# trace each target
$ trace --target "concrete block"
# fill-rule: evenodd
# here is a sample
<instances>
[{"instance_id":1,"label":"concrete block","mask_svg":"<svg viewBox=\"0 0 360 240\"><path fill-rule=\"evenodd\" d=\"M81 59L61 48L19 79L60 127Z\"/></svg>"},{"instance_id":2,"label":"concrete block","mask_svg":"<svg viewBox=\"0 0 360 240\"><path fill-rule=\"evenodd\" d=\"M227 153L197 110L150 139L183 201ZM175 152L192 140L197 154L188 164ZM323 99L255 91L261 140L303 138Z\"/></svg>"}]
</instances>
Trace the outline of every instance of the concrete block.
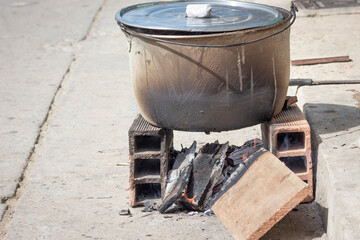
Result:
<instances>
[{"instance_id":1,"label":"concrete block","mask_svg":"<svg viewBox=\"0 0 360 240\"><path fill-rule=\"evenodd\" d=\"M261 124L262 133L262 137L265 147L283 162L295 173L313 189L313 173L312 168L311 145L311 140L310 127L305 117L297 105L295 104L273 117L270 121ZM306 202L313 200L313 190L307 199Z\"/></svg>"},{"instance_id":2,"label":"concrete block","mask_svg":"<svg viewBox=\"0 0 360 240\"><path fill-rule=\"evenodd\" d=\"M164 129L154 126L149 123L139 114L133 123L129 130L129 141L130 163L130 173L129 177L130 187L130 202L131 206L143 205L146 200L151 200L163 198L165 192L166 182L169 165L169 151L172 146L173 140L173 131L168 129Z\"/></svg>"}]
</instances>

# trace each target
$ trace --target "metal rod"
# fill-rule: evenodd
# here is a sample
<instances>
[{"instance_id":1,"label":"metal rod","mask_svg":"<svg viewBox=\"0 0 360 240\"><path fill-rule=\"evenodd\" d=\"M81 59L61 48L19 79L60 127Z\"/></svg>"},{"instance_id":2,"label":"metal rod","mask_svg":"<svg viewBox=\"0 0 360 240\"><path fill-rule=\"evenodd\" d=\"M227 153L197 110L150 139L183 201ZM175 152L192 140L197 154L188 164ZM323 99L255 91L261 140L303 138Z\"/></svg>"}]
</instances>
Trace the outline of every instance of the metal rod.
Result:
<instances>
[{"instance_id":1,"label":"metal rod","mask_svg":"<svg viewBox=\"0 0 360 240\"><path fill-rule=\"evenodd\" d=\"M360 84L360 80L332 80L318 81L314 81L311 79L290 79L289 84L289 86L295 86L314 85L328 85L345 84Z\"/></svg>"}]
</instances>

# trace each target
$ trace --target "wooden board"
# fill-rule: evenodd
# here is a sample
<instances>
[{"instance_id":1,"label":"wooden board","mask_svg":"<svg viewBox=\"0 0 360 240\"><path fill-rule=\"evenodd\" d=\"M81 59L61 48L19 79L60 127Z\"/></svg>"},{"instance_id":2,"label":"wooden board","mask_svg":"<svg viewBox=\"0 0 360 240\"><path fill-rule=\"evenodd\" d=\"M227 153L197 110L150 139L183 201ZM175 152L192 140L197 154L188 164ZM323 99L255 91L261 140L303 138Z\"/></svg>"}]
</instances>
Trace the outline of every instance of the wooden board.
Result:
<instances>
[{"instance_id":1,"label":"wooden board","mask_svg":"<svg viewBox=\"0 0 360 240\"><path fill-rule=\"evenodd\" d=\"M244 174L239 174L240 179L219 197L213 204L211 208L216 215L229 231L235 239L239 240L250 239L258 239L262 236L306 197L309 193L309 189L306 183L305 183L284 165L281 161L268 151L262 150L251 165Z\"/></svg>"},{"instance_id":2,"label":"wooden board","mask_svg":"<svg viewBox=\"0 0 360 240\"><path fill-rule=\"evenodd\" d=\"M339 62L348 62L352 60L348 57L350 56L337 56L339 57L334 57L316 58L308 59L292 60L291 62L292 66L313 65L316 64L321 64Z\"/></svg>"}]
</instances>

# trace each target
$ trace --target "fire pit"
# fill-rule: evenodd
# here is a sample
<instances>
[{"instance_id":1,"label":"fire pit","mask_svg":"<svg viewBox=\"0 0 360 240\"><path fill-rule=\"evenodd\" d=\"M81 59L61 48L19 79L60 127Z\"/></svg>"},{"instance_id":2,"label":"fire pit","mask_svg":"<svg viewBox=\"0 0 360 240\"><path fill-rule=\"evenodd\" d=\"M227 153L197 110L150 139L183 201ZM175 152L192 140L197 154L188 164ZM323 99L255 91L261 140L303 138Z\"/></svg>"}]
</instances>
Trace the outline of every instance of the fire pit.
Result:
<instances>
[{"instance_id":1,"label":"fire pit","mask_svg":"<svg viewBox=\"0 0 360 240\"><path fill-rule=\"evenodd\" d=\"M148 3L130 6L120 10L116 15L116 20L128 38L132 77L136 97L143 117L153 125L163 128L190 131L222 131L242 128L264 122L280 112L284 103L289 81L289 67L290 63L289 48L289 28L295 19L290 22L293 14L286 10L264 5L233 1L206 1L210 11L202 17L189 17L185 10L191 4L201 4L205 2L187 1Z\"/></svg>"},{"instance_id":2,"label":"fire pit","mask_svg":"<svg viewBox=\"0 0 360 240\"><path fill-rule=\"evenodd\" d=\"M282 111L280 121L276 119L268 123L268 129L265 124L263 134L271 134L271 138L263 138L268 142L264 145L260 139L253 139L240 146L231 145L227 142L221 144L217 141L203 145L195 143L178 151L173 148L173 135L172 130L156 128L148 123L139 115L135 120L129 131L130 157L130 206L144 205L143 212L150 212L156 210L161 213L169 214L189 210L189 215L204 211L207 216L213 212L231 233L235 239L257 239L263 235L277 222L293 208L302 201L308 201L312 199L311 151L309 151L310 138L302 114L296 114L289 118L283 117L299 109L295 104ZM274 146L271 154L264 146ZM287 150L278 146L287 144Z\"/></svg>"}]
</instances>

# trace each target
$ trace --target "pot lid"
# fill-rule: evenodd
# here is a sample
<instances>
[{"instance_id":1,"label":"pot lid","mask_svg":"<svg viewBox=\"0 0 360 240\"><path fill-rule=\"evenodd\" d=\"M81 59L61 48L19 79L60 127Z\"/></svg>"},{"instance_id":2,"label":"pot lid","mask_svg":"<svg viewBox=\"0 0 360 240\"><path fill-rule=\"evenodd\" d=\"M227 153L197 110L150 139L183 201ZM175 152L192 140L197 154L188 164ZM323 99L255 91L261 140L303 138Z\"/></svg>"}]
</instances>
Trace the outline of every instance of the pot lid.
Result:
<instances>
[{"instance_id":1,"label":"pot lid","mask_svg":"<svg viewBox=\"0 0 360 240\"><path fill-rule=\"evenodd\" d=\"M228 0L224 1L215 0L211 1L198 1L182 1L160 2L145 3L131 6L121 9L116 15L116 20L120 23L132 27L150 30L163 30L180 31L203 32L221 32L241 30L252 28L269 26L281 20L283 15L275 8L266 5ZM186 7L190 4L208 4L211 8L211 16L207 18L186 17Z\"/></svg>"}]
</instances>

